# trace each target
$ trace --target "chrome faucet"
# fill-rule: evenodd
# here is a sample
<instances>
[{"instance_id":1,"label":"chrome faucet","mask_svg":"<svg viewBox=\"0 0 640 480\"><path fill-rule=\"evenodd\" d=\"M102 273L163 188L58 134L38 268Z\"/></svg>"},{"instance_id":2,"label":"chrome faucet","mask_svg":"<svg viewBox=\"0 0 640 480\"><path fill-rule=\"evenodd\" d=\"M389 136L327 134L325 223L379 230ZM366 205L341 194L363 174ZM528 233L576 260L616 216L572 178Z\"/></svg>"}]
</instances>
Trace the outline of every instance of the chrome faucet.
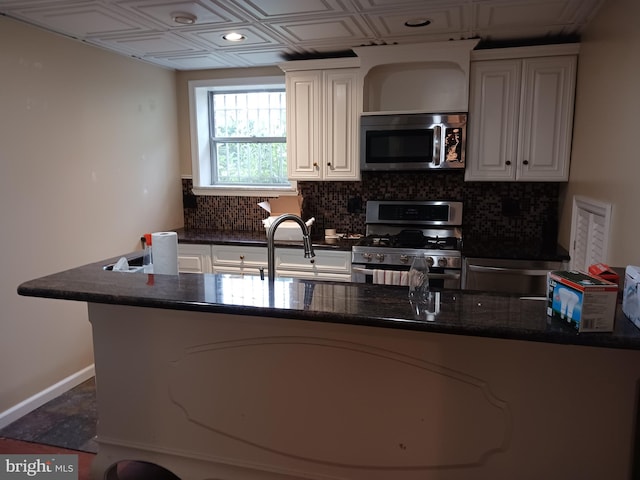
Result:
<instances>
[{"instance_id":1,"label":"chrome faucet","mask_svg":"<svg viewBox=\"0 0 640 480\"><path fill-rule=\"evenodd\" d=\"M292 214L284 214L277 217L270 226L267 232L267 240L268 260L267 258L268 278L269 282L273 283L275 279L275 243L274 238L277 227L283 222L289 220L293 220L299 224L303 232L304 254L304 258L311 258L315 256L311 241L308 227L305 223L299 216Z\"/></svg>"}]
</instances>

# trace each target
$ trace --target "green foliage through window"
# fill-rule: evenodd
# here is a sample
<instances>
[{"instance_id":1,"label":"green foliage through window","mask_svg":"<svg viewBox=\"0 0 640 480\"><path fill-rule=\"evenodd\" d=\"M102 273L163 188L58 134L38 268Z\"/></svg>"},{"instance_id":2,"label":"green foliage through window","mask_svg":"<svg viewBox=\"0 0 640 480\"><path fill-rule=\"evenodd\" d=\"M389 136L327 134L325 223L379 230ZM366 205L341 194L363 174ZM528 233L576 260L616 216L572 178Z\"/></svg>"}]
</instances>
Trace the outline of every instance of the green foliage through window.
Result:
<instances>
[{"instance_id":1,"label":"green foliage through window","mask_svg":"<svg viewBox=\"0 0 640 480\"><path fill-rule=\"evenodd\" d=\"M287 178L286 140L286 100L284 88L275 90L216 91L209 92L211 121L210 126L212 156L212 184L223 185L281 186L290 184Z\"/></svg>"}]
</instances>

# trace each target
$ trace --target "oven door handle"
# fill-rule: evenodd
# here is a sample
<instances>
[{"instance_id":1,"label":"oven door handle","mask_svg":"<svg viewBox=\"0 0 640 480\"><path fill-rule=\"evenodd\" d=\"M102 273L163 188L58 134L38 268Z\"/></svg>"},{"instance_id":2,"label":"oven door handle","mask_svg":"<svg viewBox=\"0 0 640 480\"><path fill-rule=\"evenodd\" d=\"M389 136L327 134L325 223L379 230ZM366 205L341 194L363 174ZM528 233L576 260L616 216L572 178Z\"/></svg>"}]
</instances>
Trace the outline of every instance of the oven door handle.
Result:
<instances>
[{"instance_id":1,"label":"oven door handle","mask_svg":"<svg viewBox=\"0 0 640 480\"><path fill-rule=\"evenodd\" d=\"M546 276L549 270L525 269L510 268L500 267L482 266L476 265L467 265L467 270L474 272L488 272L500 274L515 274L531 276Z\"/></svg>"},{"instance_id":2,"label":"oven door handle","mask_svg":"<svg viewBox=\"0 0 640 480\"><path fill-rule=\"evenodd\" d=\"M431 273L431 271L428 275L430 279L448 279L459 280L461 275L458 273ZM352 267L352 272L365 274L366 275L373 275L375 270L366 268Z\"/></svg>"},{"instance_id":3,"label":"oven door handle","mask_svg":"<svg viewBox=\"0 0 640 480\"><path fill-rule=\"evenodd\" d=\"M448 279L459 280L461 276L460 273L430 273L432 272L428 273L428 277L431 279Z\"/></svg>"},{"instance_id":4,"label":"oven door handle","mask_svg":"<svg viewBox=\"0 0 640 480\"><path fill-rule=\"evenodd\" d=\"M357 267L352 267L352 272L359 273L367 275L373 275L374 273L374 269L361 268Z\"/></svg>"}]
</instances>

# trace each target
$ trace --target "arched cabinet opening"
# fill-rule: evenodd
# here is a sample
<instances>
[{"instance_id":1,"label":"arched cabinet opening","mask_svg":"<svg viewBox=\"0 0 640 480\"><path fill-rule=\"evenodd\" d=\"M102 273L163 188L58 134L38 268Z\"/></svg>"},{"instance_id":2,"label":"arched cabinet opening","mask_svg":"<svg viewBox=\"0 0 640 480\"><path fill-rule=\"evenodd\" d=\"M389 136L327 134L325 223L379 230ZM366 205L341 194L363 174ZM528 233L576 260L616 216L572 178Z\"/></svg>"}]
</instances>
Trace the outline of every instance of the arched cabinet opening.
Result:
<instances>
[{"instance_id":1,"label":"arched cabinet opening","mask_svg":"<svg viewBox=\"0 0 640 480\"><path fill-rule=\"evenodd\" d=\"M181 480L178 476L161 466L151 462L131 460L122 460L112 465L105 473L104 480Z\"/></svg>"}]
</instances>

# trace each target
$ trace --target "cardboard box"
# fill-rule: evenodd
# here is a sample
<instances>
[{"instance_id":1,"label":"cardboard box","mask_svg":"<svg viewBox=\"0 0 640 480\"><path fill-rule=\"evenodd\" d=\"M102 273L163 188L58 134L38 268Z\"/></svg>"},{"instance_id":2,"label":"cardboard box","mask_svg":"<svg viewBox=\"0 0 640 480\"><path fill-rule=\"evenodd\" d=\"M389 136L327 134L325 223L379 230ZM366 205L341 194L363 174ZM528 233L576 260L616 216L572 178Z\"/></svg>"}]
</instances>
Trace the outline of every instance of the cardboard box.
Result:
<instances>
[{"instance_id":1,"label":"cardboard box","mask_svg":"<svg viewBox=\"0 0 640 480\"><path fill-rule=\"evenodd\" d=\"M288 213L301 216L303 196L284 196L267 200L258 204L258 205L269 213L268 217L262 220L266 232L277 217L283 214ZM299 225L294 221L288 220L279 225L275 233L274 240L285 240L302 241L303 237L303 232ZM310 230L312 223L316 220L312 218L305 222Z\"/></svg>"},{"instance_id":2,"label":"cardboard box","mask_svg":"<svg viewBox=\"0 0 640 480\"><path fill-rule=\"evenodd\" d=\"M568 323L580 332L613 332L614 326L618 286L614 283L579 271L552 271L547 274L548 286L547 315L562 322Z\"/></svg>"},{"instance_id":3,"label":"cardboard box","mask_svg":"<svg viewBox=\"0 0 640 480\"><path fill-rule=\"evenodd\" d=\"M625 270L625 276L623 294L622 309L625 315L640 329L640 267L636 266L627 266Z\"/></svg>"}]
</instances>

